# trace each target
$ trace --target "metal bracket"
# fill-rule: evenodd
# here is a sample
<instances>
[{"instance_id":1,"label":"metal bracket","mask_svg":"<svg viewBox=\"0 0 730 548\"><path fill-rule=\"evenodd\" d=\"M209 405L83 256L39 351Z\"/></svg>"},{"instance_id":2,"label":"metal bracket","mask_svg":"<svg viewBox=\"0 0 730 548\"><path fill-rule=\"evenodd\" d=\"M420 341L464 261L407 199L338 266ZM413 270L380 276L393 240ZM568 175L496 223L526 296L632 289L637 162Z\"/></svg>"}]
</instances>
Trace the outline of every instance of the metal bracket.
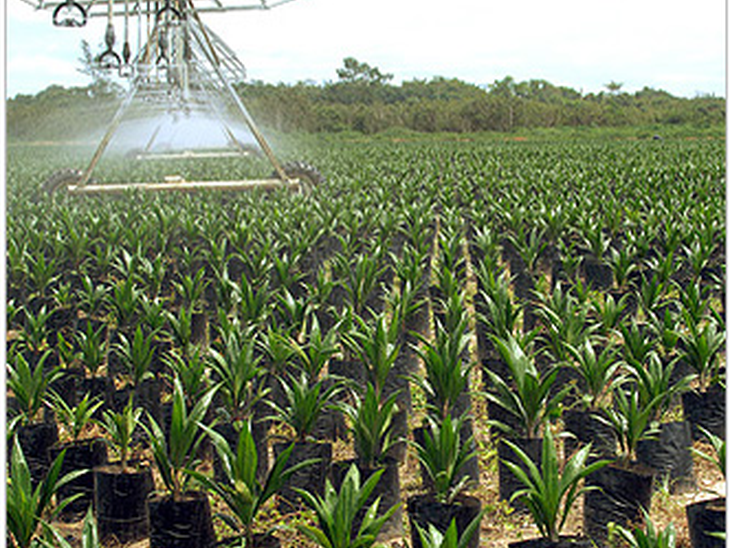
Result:
<instances>
[{"instance_id":1,"label":"metal bracket","mask_svg":"<svg viewBox=\"0 0 730 548\"><path fill-rule=\"evenodd\" d=\"M83 6L72 0L67 0L66 2L58 5L53 12L52 22L55 27L76 28L85 26L87 21L87 13ZM75 11L76 16L73 15Z\"/></svg>"}]
</instances>

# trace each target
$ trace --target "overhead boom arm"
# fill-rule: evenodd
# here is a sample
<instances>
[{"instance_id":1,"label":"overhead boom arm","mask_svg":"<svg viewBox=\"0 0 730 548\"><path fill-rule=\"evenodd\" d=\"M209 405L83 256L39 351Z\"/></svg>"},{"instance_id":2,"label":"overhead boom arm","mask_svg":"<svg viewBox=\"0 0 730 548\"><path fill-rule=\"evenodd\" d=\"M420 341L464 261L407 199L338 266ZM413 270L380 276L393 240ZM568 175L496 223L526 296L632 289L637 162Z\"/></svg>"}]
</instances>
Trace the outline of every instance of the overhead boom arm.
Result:
<instances>
[{"instance_id":1,"label":"overhead boom arm","mask_svg":"<svg viewBox=\"0 0 730 548\"><path fill-rule=\"evenodd\" d=\"M295 1L293 0L199 0L196 3L196 8L199 13L219 13L238 11L267 10ZM87 17L108 17L107 1L100 2L92 0L77 0L73 2L83 8ZM53 12L60 6L67 4L67 0L21 0L38 10L48 10ZM129 1L129 10L136 15L156 15L156 10L149 7L149 3L140 1ZM112 14L115 17L124 17L124 0L112 0L114 7Z\"/></svg>"}]
</instances>

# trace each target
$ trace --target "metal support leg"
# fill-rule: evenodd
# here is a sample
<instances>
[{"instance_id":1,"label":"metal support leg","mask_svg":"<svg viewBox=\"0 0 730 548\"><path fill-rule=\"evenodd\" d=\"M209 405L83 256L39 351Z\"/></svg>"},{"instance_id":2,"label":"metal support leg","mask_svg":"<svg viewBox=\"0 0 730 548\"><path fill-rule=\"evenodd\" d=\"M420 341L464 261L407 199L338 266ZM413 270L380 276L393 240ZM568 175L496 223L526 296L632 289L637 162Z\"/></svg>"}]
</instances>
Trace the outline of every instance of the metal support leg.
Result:
<instances>
[{"instance_id":1,"label":"metal support leg","mask_svg":"<svg viewBox=\"0 0 730 548\"><path fill-rule=\"evenodd\" d=\"M278 177L283 181L287 181L289 178L278 161L269 145L259 130L236 92L221 70L220 61L216 55L215 50L208 37L204 27L194 8L192 10L199 29L203 36L203 41L194 32L199 45L211 64L221 82L233 101L242 116L244 121L274 169Z\"/></svg>"}]
</instances>

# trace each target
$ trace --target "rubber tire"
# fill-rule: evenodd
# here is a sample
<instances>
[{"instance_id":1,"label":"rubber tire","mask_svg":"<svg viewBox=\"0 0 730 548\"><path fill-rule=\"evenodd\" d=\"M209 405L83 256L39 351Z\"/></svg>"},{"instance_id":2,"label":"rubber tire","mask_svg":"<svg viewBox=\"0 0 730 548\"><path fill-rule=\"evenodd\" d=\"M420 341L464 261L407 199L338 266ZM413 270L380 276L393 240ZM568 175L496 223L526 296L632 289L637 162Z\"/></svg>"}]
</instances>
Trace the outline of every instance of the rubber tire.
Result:
<instances>
[{"instance_id":1,"label":"rubber tire","mask_svg":"<svg viewBox=\"0 0 730 548\"><path fill-rule=\"evenodd\" d=\"M51 194L65 190L69 185L76 184L81 181L84 173L80 170L69 168L64 168L53 173L42 185L42 191L46 194Z\"/></svg>"},{"instance_id":2,"label":"rubber tire","mask_svg":"<svg viewBox=\"0 0 730 548\"><path fill-rule=\"evenodd\" d=\"M325 177L316 168L305 162L299 161L283 163L282 168L288 177L292 178L296 178L300 180L302 184L302 188L303 192L307 193L326 181ZM271 177L278 177L278 173L274 172Z\"/></svg>"}]
</instances>

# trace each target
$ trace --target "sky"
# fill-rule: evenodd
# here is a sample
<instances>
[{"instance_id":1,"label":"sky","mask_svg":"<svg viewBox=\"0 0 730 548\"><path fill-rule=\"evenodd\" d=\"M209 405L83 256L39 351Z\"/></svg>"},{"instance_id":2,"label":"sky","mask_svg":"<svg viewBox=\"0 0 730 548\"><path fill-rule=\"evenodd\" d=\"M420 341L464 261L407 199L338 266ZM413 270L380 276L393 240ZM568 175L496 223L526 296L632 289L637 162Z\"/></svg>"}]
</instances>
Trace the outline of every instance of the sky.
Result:
<instances>
[{"instance_id":1,"label":"sky","mask_svg":"<svg viewBox=\"0 0 730 548\"><path fill-rule=\"evenodd\" d=\"M429 80L437 75L486 86L509 75L518 81L541 79L586 93L604 91L608 82L622 83L622 91L633 92L647 86L687 98L706 93L726 97L726 8L723 0L567 0L336 0L297 0L270 10L203 15L203 20L239 55L251 80L291 83L308 80L320 83L337 80L336 69L342 67L344 57L353 57L394 75L394 83L416 78ZM35 9L22 0L5 0L5 86L7 98L20 93L35 93L54 83L65 86L89 84L89 78L78 72L81 40L86 38L94 51L101 52L106 21L95 19L83 29L58 29L51 25L51 12ZM117 44L121 42L124 27L121 20L116 22ZM136 26L131 32L136 46ZM252 0L222 0L235 3Z\"/></svg>"}]
</instances>

